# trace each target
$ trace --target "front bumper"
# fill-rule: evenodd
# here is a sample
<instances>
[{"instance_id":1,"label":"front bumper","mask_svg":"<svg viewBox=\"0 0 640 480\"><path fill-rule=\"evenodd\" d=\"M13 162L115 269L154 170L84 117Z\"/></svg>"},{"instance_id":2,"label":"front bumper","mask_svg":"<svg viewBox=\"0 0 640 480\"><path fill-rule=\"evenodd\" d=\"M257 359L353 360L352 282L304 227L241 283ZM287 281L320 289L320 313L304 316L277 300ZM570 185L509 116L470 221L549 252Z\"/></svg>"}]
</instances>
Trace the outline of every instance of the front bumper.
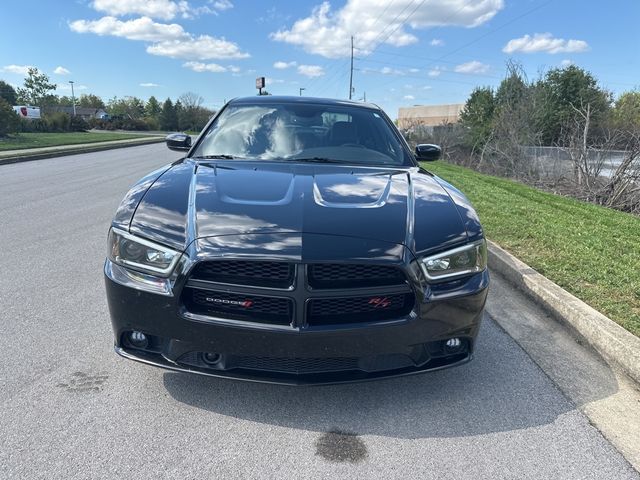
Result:
<instances>
[{"instance_id":1,"label":"front bumper","mask_svg":"<svg viewBox=\"0 0 640 480\"><path fill-rule=\"evenodd\" d=\"M213 376L290 385L323 384L370 380L385 377L413 374L463 364L471 359L486 300L489 277L486 271L456 283L455 289L418 292L415 308L409 315L382 323L320 327L304 329L286 329L268 325L226 324L200 321L185 315L178 296L157 294L138 290L114 281L109 269L105 267L107 295L115 337L115 351L124 357L159 367ZM142 331L150 340L146 349L137 348L126 340L131 331ZM462 348L450 352L443 346L446 340L455 337L462 339ZM220 354L220 361L213 365L206 364L201 356L206 353Z\"/></svg>"}]
</instances>

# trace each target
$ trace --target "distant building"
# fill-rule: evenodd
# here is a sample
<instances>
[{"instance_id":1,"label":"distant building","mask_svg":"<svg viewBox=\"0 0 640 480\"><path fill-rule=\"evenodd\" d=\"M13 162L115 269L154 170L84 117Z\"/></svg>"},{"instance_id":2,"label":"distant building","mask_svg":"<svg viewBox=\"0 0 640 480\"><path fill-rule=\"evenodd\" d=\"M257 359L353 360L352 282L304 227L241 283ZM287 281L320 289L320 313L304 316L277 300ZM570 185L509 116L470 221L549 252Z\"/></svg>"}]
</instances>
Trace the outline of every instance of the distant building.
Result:
<instances>
[{"instance_id":1,"label":"distant building","mask_svg":"<svg viewBox=\"0 0 640 480\"><path fill-rule=\"evenodd\" d=\"M104 109L98 108L76 107L76 116L83 118L85 121L91 118L104 119L108 119L109 115ZM73 116L73 106L50 106L46 107L43 107L43 113L52 113L59 112L68 114Z\"/></svg>"},{"instance_id":2,"label":"distant building","mask_svg":"<svg viewBox=\"0 0 640 480\"><path fill-rule=\"evenodd\" d=\"M411 107L403 107L399 108L398 117L398 127L403 130L419 127L432 127L447 124L457 123L465 104L445 104L443 105L419 105Z\"/></svg>"}]
</instances>

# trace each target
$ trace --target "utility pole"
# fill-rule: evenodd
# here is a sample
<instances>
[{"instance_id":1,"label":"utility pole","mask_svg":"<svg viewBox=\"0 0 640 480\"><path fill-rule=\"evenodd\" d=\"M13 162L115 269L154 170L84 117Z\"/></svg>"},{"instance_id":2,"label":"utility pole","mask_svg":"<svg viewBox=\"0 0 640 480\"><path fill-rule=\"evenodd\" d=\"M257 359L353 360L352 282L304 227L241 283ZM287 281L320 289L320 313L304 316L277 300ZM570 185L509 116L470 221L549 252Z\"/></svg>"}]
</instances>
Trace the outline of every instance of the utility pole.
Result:
<instances>
[{"instance_id":1,"label":"utility pole","mask_svg":"<svg viewBox=\"0 0 640 480\"><path fill-rule=\"evenodd\" d=\"M354 48L353 43L353 36L351 36L351 57L350 70L349 91L349 98L351 101L352 97L353 89L352 83L353 79L353 52Z\"/></svg>"},{"instance_id":2,"label":"utility pole","mask_svg":"<svg viewBox=\"0 0 640 480\"><path fill-rule=\"evenodd\" d=\"M299 96L302 96L302 92L307 89L304 87L300 87L299 90Z\"/></svg>"},{"instance_id":3,"label":"utility pole","mask_svg":"<svg viewBox=\"0 0 640 480\"><path fill-rule=\"evenodd\" d=\"M74 81L69 81L70 85L71 83L72 97L73 115L75 118L76 114L76 108L74 92Z\"/></svg>"}]
</instances>

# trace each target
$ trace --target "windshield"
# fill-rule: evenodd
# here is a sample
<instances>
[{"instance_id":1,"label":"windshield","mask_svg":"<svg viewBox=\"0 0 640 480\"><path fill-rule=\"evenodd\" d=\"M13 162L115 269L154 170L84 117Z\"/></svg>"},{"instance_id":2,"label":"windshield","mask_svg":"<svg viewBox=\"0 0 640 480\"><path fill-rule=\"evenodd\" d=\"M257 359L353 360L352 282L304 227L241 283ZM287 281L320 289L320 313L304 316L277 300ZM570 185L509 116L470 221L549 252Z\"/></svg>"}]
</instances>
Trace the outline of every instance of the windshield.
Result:
<instances>
[{"instance_id":1,"label":"windshield","mask_svg":"<svg viewBox=\"0 0 640 480\"><path fill-rule=\"evenodd\" d=\"M285 104L235 105L231 104L225 109L212 125L193 155L194 158L231 158L342 163L372 165L407 165L412 164L400 142L388 121L374 109L316 104Z\"/></svg>"}]
</instances>

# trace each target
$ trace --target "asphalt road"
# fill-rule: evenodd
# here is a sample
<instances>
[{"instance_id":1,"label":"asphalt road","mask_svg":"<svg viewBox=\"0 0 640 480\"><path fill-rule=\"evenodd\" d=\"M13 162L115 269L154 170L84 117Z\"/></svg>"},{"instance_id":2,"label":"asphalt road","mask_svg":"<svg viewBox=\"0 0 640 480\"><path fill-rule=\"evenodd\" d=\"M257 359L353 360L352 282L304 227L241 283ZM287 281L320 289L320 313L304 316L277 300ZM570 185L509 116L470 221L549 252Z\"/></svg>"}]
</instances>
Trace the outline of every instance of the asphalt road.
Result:
<instances>
[{"instance_id":1,"label":"asphalt road","mask_svg":"<svg viewBox=\"0 0 640 480\"><path fill-rule=\"evenodd\" d=\"M179 157L158 144L0 167L0 478L386 478L565 478L623 479L640 477L518 345L487 316L480 335L476 359L463 367L418 376L345 386L298 388L244 383L168 372L121 359L113 353L111 332L103 286L102 269L108 225L118 203L131 184L148 171ZM490 304L502 301L492 294Z\"/></svg>"}]
</instances>

